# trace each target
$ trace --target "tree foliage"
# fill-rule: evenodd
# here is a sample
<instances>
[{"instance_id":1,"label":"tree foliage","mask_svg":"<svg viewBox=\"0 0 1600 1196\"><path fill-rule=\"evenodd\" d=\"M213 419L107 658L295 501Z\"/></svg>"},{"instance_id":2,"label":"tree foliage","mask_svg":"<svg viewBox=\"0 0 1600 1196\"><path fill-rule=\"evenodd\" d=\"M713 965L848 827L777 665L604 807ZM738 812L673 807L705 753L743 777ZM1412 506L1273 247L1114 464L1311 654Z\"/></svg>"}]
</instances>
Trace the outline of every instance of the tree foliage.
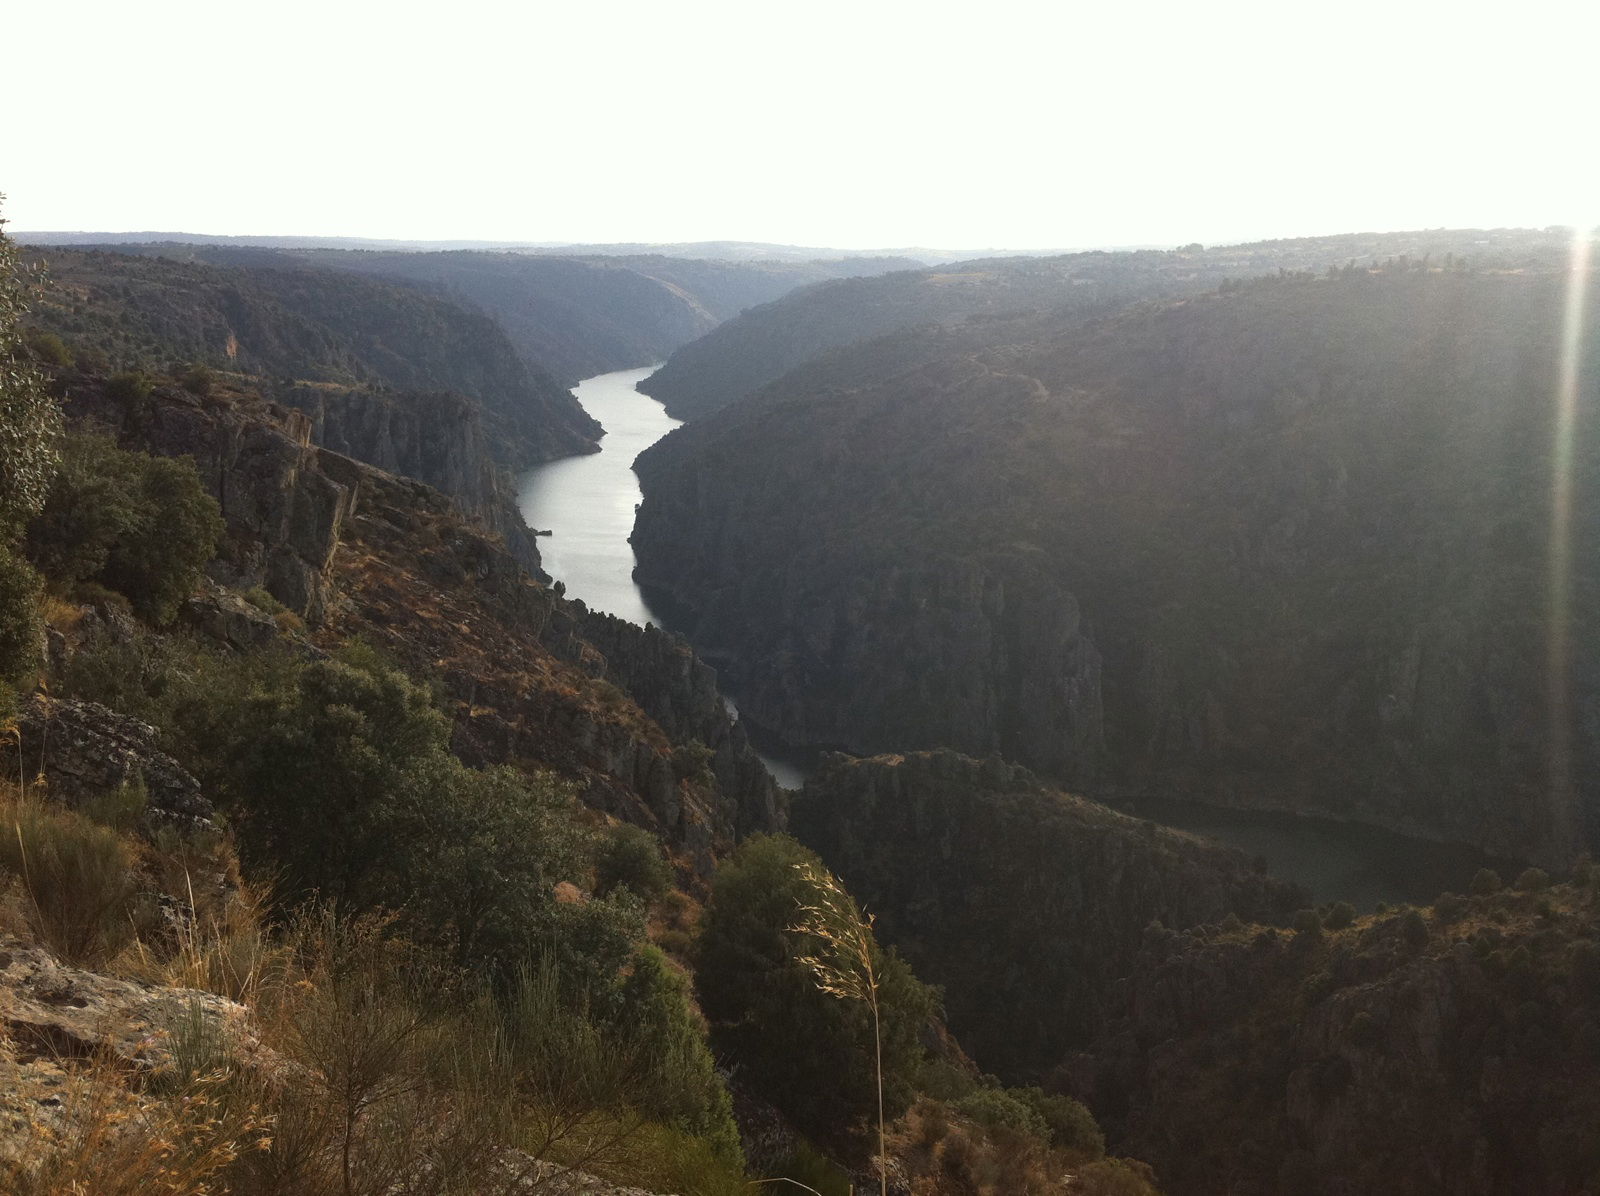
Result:
<instances>
[{"instance_id":1,"label":"tree foliage","mask_svg":"<svg viewBox=\"0 0 1600 1196\"><path fill-rule=\"evenodd\" d=\"M44 377L27 346L21 323L37 279L21 270L15 244L3 232L4 219L0 219L0 536L13 534L22 521L43 503L56 464L55 443L60 427L60 410L47 391Z\"/></svg>"},{"instance_id":2,"label":"tree foliage","mask_svg":"<svg viewBox=\"0 0 1600 1196\"><path fill-rule=\"evenodd\" d=\"M142 616L157 624L169 622L198 581L205 563L214 555L224 527L217 502L205 491L192 461L124 451L106 437L74 432L62 440L61 465L42 508L29 523L27 533L28 552L50 581L61 588L92 580L125 594Z\"/></svg>"},{"instance_id":3,"label":"tree foliage","mask_svg":"<svg viewBox=\"0 0 1600 1196\"><path fill-rule=\"evenodd\" d=\"M838 1000L819 989L806 959L826 951L826 943L794 929L804 906L816 904L817 893L797 865L821 866L815 855L787 836L753 836L720 864L697 944L696 987L716 1044L750 1068L754 1082L770 1100L804 1126L825 1129L869 1117L875 1112L874 1049L870 1011L860 1002ZM874 942L870 944L879 986L886 1113L892 1118L907 1109L913 1096L911 1081L923 1056L918 1035L937 1009L937 993L917 980L899 956Z\"/></svg>"}]
</instances>

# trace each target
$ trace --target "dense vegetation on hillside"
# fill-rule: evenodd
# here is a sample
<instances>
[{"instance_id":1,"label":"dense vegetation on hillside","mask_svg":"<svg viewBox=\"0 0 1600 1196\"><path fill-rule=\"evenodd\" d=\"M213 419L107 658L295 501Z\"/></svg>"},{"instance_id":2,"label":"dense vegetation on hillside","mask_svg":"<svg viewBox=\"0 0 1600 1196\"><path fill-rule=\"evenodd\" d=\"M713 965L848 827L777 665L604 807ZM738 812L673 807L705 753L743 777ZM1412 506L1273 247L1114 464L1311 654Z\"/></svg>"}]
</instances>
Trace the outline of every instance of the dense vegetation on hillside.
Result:
<instances>
[{"instance_id":1,"label":"dense vegetation on hillside","mask_svg":"<svg viewBox=\"0 0 1600 1196\"><path fill-rule=\"evenodd\" d=\"M1427 232L1336 236L1207 248L1195 244L1174 251L1092 252L1045 258L990 259L815 285L744 314L678 351L639 388L659 399L677 419L695 419L737 400L832 350L893 331L932 323L955 324L1049 310L1059 316L1058 326L1095 317L1139 299L1204 293L1223 282L1283 270L1322 269L1330 265L1369 265L1404 256L1437 264L1467 260L1481 267L1536 258L1548 265L1566 252L1565 234L1515 230Z\"/></svg>"},{"instance_id":2,"label":"dense vegetation on hillside","mask_svg":"<svg viewBox=\"0 0 1600 1196\"><path fill-rule=\"evenodd\" d=\"M694 640L725 668L750 716L799 740L876 751L946 746L981 756L994 750L1076 785L1332 815L1564 862L1595 840L1600 594L1600 462L1593 437L1578 437L1575 459L1570 683L1559 728L1547 704L1551 452L1566 280L1558 274L1450 271L1395 265L1271 279L1170 305L1141 307L1077 330L1071 317L1037 316L873 341L792 375L749 401L675 431L639 459L645 499L634 536L642 576L695 610ZM1562 737L1573 749L1573 793L1552 792L1547 768ZM1587 419L1600 373L1590 304L1582 404Z\"/></svg>"}]
</instances>

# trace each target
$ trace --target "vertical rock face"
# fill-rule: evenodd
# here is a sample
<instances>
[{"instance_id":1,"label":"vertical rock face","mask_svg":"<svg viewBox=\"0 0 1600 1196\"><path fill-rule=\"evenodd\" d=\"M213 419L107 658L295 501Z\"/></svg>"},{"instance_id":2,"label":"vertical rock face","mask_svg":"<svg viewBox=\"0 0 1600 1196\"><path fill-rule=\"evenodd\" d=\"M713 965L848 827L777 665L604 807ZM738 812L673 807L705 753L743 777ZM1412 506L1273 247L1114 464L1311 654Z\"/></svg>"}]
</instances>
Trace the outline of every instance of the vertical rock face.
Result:
<instances>
[{"instance_id":1,"label":"vertical rock face","mask_svg":"<svg viewBox=\"0 0 1600 1196\"><path fill-rule=\"evenodd\" d=\"M127 448L193 459L200 476L220 505L227 529L222 553L210 568L221 582L243 588L261 586L314 626L322 624L328 614L330 573L342 525L353 509L355 493L320 470L318 450L311 444L311 422L302 414L255 403L255 410L222 398L204 402L176 388L163 388L145 402L131 404L109 397L101 380L83 375L69 381L66 406L69 415L110 430Z\"/></svg>"},{"instance_id":2,"label":"vertical rock face","mask_svg":"<svg viewBox=\"0 0 1600 1196\"><path fill-rule=\"evenodd\" d=\"M1587 632L1600 614L1600 441L1581 438L1571 461L1570 620L1560 670L1551 674L1552 433L1566 283L1559 274L1396 270L1268 280L1080 326L1051 314L1001 319L859 344L670 434L638 459L644 499L634 534L639 579L691 609L690 638L724 673L750 717L800 740L865 752L954 748L1000 752L1061 782L1102 794L1131 793L1345 819L1559 865L1600 844L1600 640ZM1600 403L1600 304L1590 304L1580 409Z\"/></svg>"},{"instance_id":3,"label":"vertical rock face","mask_svg":"<svg viewBox=\"0 0 1600 1196\"><path fill-rule=\"evenodd\" d=\"M279 394L280 401L308 415L314 441L320 446L391 472L424 482L451 497L463 513L477 519L507 542L508 549L531 573L541 572L537 542L520 516L509 479L491 451L478 404L464 397L446 392L405 392L358 390L328 386L297 385Z\"/></svg>"},{"instance_id":4,"label":"vertical rock face","mask_svg":"<svg viewBox=\"0 0 1600 1196\"><path fill-rule=\"evenodd\" d=\"M1110 988L1136 958L1145 928L1154 921L1177 927L1218 920L1230 913L1260 920L1284 915L1302 900L1298 891L1259 872L1241 854L1047 788L1024 769L993 759L981 762L946 751L868 759L828 756L794 804L792 826L877 918L881 938L902 951L920 976L944 987L950 1026L981 1065L1011 1077L1035 1077L1093 1031Z\"/></svg>"},{"instance_id":5,"label":"vertical rock face","mask_svg":"<svg viewBox=\"0 0 1600 1196\"><path fill-rule=\"evenodd\" d=\"M574 631L605 657L605 677L626 690L676 745L698 742L713 751L712 767L721 801L715 815L719 831L730 836L782 830L786 824L786 801L717 688L717 673L697 657L684 639L656 627L645 628L602 612L587 611L581 603L567 602L564 607L575 613Z\"/></svg>"}]
</instances>

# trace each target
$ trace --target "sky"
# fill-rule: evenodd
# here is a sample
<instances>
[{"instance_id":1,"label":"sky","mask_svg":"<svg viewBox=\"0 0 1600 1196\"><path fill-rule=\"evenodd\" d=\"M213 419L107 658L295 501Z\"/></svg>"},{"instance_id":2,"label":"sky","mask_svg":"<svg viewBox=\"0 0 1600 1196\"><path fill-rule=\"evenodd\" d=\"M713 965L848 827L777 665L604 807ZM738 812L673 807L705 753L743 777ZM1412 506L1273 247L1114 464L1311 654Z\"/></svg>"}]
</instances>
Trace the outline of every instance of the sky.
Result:
<instances>
[{"instance_id":1,"label":"sky","mask_svg":"<svg viewBox=\"0 0 1600 1196\"><path fill-rule=\"evenodd\" d=\"M305 0L10 0L1 19L0 189L13 230L163 231L555 242L746 240L833 247L1050 248L1227 241L1365 230L1600 223L1600 178L1594 123L1600 104L1592 62L1600 0L1165 2L810 0L792 5L752 0L525 0L521 3Z\"/></svg>"}]
</instances>

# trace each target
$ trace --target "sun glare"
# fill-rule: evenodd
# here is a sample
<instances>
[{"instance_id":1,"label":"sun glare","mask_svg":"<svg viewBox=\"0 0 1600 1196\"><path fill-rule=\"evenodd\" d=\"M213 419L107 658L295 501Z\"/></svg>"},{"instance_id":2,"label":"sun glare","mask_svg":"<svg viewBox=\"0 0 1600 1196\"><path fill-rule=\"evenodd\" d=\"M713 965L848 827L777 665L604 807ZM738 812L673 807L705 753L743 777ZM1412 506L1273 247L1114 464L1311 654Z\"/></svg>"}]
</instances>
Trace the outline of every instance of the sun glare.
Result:
<instances>
[{"instance_id":1,"label":"sun glare","mask_svg":"<svg viewBox=\"0 0 1600 1196\"><path fill-rule=\"evenodd\" d=\"M1579 388L1584 346L1584 315L1591 278L1592 224L1575 224L1561 339L1553 437L1548 650L1549 775L1552 816L1551 833L1561 842L1571 831L1579 817L1573 785L1571 727L1571 635L1574 463L1579 417Z\"/></svg>"}]
</instances>

